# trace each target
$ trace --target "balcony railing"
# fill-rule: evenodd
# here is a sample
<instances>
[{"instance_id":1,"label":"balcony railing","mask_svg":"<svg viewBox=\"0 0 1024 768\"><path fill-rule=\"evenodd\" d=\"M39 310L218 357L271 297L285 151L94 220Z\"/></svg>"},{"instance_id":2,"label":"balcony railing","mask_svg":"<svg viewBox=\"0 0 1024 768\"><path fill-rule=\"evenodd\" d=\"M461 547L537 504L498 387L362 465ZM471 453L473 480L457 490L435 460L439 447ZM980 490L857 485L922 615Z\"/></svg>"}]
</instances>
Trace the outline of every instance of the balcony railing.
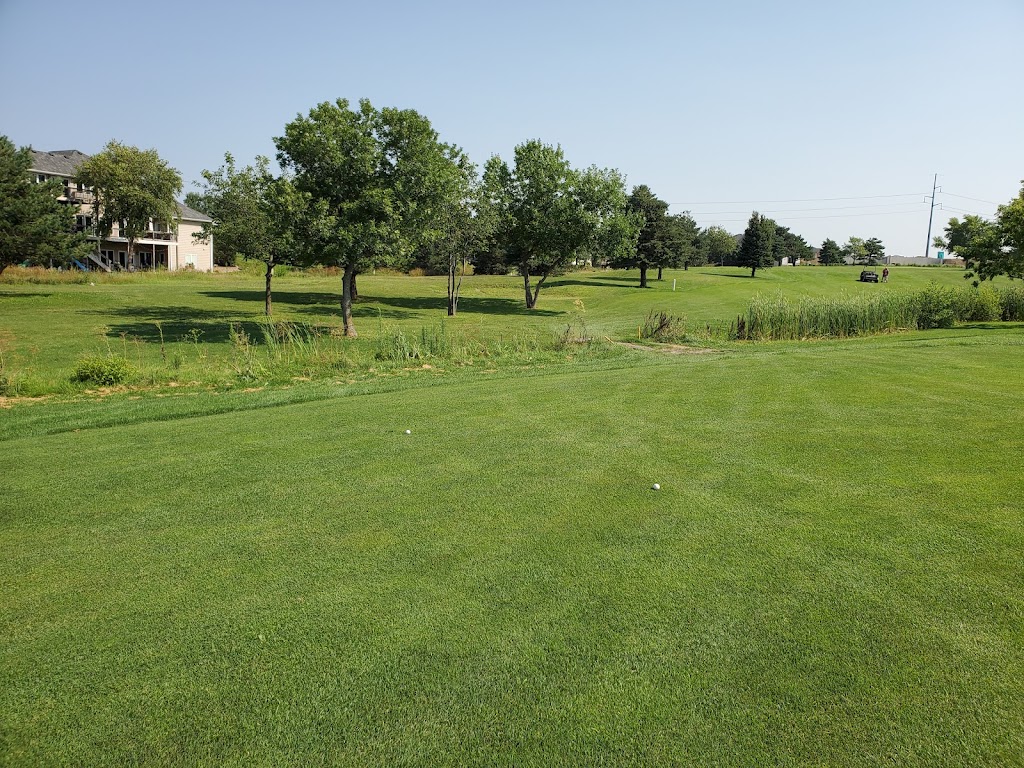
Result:
<instances>
[{"instance_id":1,"label":"balcony railing","mask_svg":"<svg viewBox=\"0 0 1024 768\"><path fill-rule=\"evenodd\" d=\"M69 188L65 187L63 195L68 201L86 204L92 204L95 200L95 196L93 192L88 190L78 190L74 188Z\"/></svg>"}]
</instances>

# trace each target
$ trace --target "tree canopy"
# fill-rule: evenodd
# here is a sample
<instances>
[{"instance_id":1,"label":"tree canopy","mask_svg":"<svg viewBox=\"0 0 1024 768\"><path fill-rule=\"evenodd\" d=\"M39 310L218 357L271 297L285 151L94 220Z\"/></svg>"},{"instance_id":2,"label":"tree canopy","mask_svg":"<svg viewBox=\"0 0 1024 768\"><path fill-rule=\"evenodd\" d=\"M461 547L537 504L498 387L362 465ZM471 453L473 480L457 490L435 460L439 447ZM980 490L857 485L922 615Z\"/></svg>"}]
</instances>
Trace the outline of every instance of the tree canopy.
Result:
<instances>
[{"instance_id":1,"label":"tree canopy","mask_svg":"<svg viewBox=\"0 0 1024 768\"><path fill-rule=\"evenodd\" d=\"M775 257L774 248L776 225L774 221L754 211L750 218L737 254L737 261L739 265L751 269L751 277L755 277L757 269L766 269L775 265Z\"/></svg>"},{"instance_id":2,"label":"tree canopy","mask_svg":"<svg viewBox=\"0 0 1024 768\"><path fill-rule=\"evenodd\" d=\"M801 261L809 259L814 251L806 242L802 236L797 235L784 226L776 226L776 230L773 245L773 251L776 263L781 266L784 262L794 266Z\"/></svg>"},{"instance_id":3,"label":"tree canopy","mask_svg":"<svg viewBox=\"0 0 1024 768\"><path fill-rule=\"evenodd\" d=\"M182 182L180 174L161 159L155 149L143 150L111 140L101 152L89 158L79 167L76 180L93 189L95 197L94 218L98 239L110 234L115 224L120 225L120 233L128 242L128 257L132 258L135 241L150 229L150 222L161 222L172 228L178 217L176 197L181 192Z\"/></svg>"},{"instance_id":4,"label":"tree canopy","mask_svg":"<svg viewBox=\"0 0 1024 768\"><path fill-rule=\"evenodd\" d=\"M724 265L726 259L732 256L738 248L737 239L721 226L712 226L703 230L699 236L698 245L705 263Z\"/></svg>"},{"instance_id":5,"label":"tree canopy","mask_svg":"<svg viewBox=\"0 0 1024 768\"><path fill-rule=\"evenodd\" d=\"M309 195L313 222L309 253L314 260L343 268L342 308L346 335L356 336L352 315L352 290L355 274L402 259L420 244L441 235L436 225L438 211L457 185L459 150L442 143L428 120L413 109L375 108L365 98L353 109L345 98L323 103L285 125L284 135L275 139L280 165L294 171L296 188Z\"/></svg>"},{"instance_id":6,"label":"tree canopy","mask_svg":"<svg viewBox=\"0 0 1024 768\"><path fill-rule=\"evenodd\" d=\"M215 242L219 242L227 252L265 263L265 313L272 314L272 278L275 266L293 259L301 237L295 236L305 211L308 196L297 191L288 176L276 176L269 170L269 158L258 156L254 165L238 169L231 154L226 152L224 165L215 171L203 170L202 193L189 199L214 220L205 224L196 237L204 239L215 233Z\"/></svg>"},{"instance_id":7,"label":"tree canopy","mask_svg":"<svg viewBox=\"0 0 1024 768\"><path fill-rule=\"evenodd\" d=\"M945 230L945 239L937 243L964 260L967 271L965 278L976 278L974 282L989 280L1001 275L1024 280L1024 181L1019 195L1007 203L998 207L995 220L989 220L969 213L961 220L955 217L950 220Z\"/></svg>"},{"instance_id":8,"label":"tree canopy","mask_svg":"<svg viewBox=\"0 0 1024 768\"><path fill-rule=\"evenodd\" d=\"M30 150L25 147L19 149L5 136L0 136L0 272L12 265L24 262L39 264L59 263L64 264L88 248L82 235L73 231L74 209L58 201L61 186L59 181L53 180L40 184L31 179L28 172L32 161Z\"/></svg>"},{"instance_id":9,"label":"tree canopy","mask_svg":"<svg viewBox=\"0 0 1024 768\"><path fill-rule=\"evenodd\" d=\"M592 167L582 171L572 169L561 148L532 140L516 146L512 167L496 155L489 159L483 175L483 200L494 218L497 250L523 276L526 307L535 308L541 287L549 276L563 272L578 253L602 253L614 261L633 249L639 225L627 212L623 178L617 171ZM531 284L534 276L538 278L536 285Z\"/></svg>"},{"instance_id":10,"label":"tree canopy","mask_svg":"<svg viewBox=\"0 0 1024 768\"><path fill-rule=\"evenodd\" d=\"M819 264L827 266L845 264L843 250L836 241L827 238L822 244L820 249L818 258Z\"/></svg>"}]
</instances>

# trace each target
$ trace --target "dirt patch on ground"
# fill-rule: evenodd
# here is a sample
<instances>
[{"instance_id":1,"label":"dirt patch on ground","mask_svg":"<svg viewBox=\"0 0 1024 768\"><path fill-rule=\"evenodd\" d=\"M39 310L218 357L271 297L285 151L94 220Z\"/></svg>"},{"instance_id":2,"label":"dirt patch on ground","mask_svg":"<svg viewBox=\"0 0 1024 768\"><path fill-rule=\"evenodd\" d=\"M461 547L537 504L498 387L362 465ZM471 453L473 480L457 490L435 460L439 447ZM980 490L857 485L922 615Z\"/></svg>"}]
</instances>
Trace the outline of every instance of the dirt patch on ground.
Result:
<instances>
[{"instance_id":1,"label":"dirt patch on ground","mask_svg":"<svg viewBox=\"0 0 1024 768\"><path fill-rule=\"evenodd\" d=\"M645 345L627 342L612 342L621 346L641 351L675 355L694 354L693 355L714 353L721 351L716 349L696 347L674 344L667 344Z\"/></svg>"},{"instance_id":2,"label":"dirt patch on ground","mask_svg":"<svg viewBox=\"0 0 1024 768\"><path fill-rule=\"evenodd\" d=\"M49 396L23 397L12 397L0 396L0 409L9 409L17 405L45 401L49 399Z\"/></svg>"}]
</instances>

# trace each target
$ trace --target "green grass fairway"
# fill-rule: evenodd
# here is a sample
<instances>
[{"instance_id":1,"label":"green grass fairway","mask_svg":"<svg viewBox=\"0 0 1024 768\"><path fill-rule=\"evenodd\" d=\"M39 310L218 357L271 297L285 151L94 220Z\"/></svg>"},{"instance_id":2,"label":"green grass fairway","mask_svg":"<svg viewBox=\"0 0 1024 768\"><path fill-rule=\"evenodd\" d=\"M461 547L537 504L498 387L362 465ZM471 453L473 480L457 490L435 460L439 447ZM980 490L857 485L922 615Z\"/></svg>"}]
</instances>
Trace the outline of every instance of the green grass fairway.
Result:
<instances>
[{"instance_id":1,"label":"green grass fairway","mask_svg":"<svg viewBox=\"0 0 1024 768\"><path fill-rule=\"evenodd\" d=\"M175 377L179 383L208 380L231 353L229 327L234 322L259 339L255 321L263 316L262 279L244 275L157 275L98 277L97 285L79 284L44 285L0 283L0 350L7 368L25 379L24 394L73 393L82 389L68 383L77 360L84 354L122 354L162 382ZM547 341L566 329L567 323L585 323L588 335L618 339L636 338L637 327L653 309L686 316L691 328L734 320L755 293L782 292L791 296L921 289L932 279L947 285L964 285L962 269L893 268L889 285L864 285L856 282L860 267L766 269L751 280L749 272L735 267L667 271L663 282L652 281L648 290L638 288L638 272L605 271L572 273L551 280L542 291L537 311L526 311L519 277L469 276L465 281L459 315L446 326L470 337L493 340L527 334ZM399 328L416 334L423 326L436 326L445 315L445 278L363 274L359 279L361 299L355 306L355 322L366 346L384 330ZM275 318L339 327L340 278L289 276L275 280Z\"/></svg>"},{"instance_id":2,"label":"green grass fairway","mask_svg":"<svg viewBox=\"0 0 1024 768\"><path fill-rule=\"evenodd\" d=\"M454 375L417 386L274 405L254 392L254 409L191 417L193 399L94 402L75 430L52 435L26 420L0 451L0 763L8 765L357 765L1006 766L1024 763L1024 581L1021 479L1024 460L1024 332L1018 327L940 331L815 344L755 345L728 353L671 357L638 352L620 360L493 377ZM697 282L723 293L752 282L697 271L675 298L663 285L603 316L600 297L640 292L567 283L541 296L541 310L562 311L579 294L607 328L622 330L651 305L703 313ZM89 296L99 325L124 306L123 323L142 323L149 305L129 290L105 286ZM209 296L208 313L255 312L251 302ZM34 287L56 307L86 288ZM775 269L757 287L777 288L800 271ZM76 403L17 407L0 419L51 407L70 416ZM177 283L168 282L161 306L185 305ZM106 428L104 411L132 413L131 423ZM365 295L384 295L381 283L365 280ZM893 271L925 278L937 270Z\"/></svg>"}]
</instances>

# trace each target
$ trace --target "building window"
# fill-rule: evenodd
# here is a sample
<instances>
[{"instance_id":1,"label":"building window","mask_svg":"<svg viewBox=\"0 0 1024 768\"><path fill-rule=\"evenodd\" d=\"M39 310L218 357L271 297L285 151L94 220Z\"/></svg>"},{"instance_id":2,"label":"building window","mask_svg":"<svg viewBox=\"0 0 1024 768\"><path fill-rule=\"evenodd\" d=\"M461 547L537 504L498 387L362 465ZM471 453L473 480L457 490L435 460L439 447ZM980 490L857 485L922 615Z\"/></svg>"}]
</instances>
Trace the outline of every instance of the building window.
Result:
<instances>
[{"instance_id":1,"label":"building window","mask_svg":"<svg viewBox=\"0 0 1024 768\"><path fill-rule=\"evenodd\" d=\"M43 174L38 174L37 177L37 183L43 183L45 182L47 177Z\"/></svg>"}]
</instances>

